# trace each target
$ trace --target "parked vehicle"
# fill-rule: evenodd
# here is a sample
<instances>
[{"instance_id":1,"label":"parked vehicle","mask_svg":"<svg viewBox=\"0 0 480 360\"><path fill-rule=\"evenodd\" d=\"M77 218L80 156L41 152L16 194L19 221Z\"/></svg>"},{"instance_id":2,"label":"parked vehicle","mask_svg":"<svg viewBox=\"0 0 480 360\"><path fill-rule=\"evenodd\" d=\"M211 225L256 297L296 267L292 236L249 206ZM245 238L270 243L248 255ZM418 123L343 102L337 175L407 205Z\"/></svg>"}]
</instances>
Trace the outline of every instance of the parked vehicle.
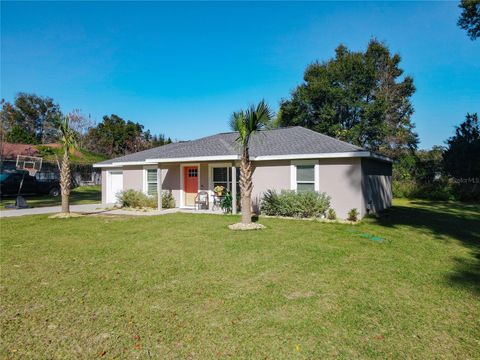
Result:
<instances>
[{"instance_id":1,"label":"parked vehicle","mask_svg":"<svg viewBox=\"0 0 480 360\"><path fill-rule=\"evenodd\" d=\"M17 195L21 184L22 178L23 176L23 183L21 188L20 195L41 195L48 194L55 197L60 195L60 189L59 180L57 174L51 173L38 173L34 176L30 176L27 171L13 170L7 170L0 172L0 196L8 196Z\"/></svg>"}]
</instances>

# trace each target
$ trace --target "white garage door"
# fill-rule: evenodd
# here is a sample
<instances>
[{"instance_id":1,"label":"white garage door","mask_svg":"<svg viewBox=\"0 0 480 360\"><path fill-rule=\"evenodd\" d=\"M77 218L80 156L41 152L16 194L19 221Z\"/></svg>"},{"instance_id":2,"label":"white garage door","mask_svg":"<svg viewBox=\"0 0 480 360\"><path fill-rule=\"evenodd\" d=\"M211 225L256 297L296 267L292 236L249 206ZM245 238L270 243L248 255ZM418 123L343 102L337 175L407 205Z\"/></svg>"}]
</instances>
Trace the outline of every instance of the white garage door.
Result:
<instances>
[{"instance_id":1,"label":"white garage door","mask_svg":"<svg viewBox=\"0 0 480 360\"><path fill-rule=\"evenodd\" d=\"M107 197L106 202L109 203L118 203L117 194L123 190L123 172L121 171L109 171L109 173L107 179Z\"/></svg>"}]
</instances>

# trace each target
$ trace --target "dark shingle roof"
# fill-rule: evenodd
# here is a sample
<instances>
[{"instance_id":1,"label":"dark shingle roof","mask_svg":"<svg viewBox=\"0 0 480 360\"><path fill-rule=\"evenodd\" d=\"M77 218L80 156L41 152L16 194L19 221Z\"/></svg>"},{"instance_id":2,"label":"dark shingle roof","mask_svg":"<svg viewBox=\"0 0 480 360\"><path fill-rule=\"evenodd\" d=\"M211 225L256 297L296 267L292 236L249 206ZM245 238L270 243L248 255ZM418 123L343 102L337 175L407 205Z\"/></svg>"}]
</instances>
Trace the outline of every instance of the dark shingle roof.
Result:
<instances>
[{"instance_id":1,"label":"dark shingle roof","mask_svg":"<svg viewBox=\"0 0 480 360\"><path fill-rule=\"evenodd\" d=\"M291 127L259 131L252 136L250 146L250 157L276 155L319 154L366 151L359 147L313 131L302 127ZM118 162L136 162L148 159L168 159L213 156L231 156L240 154L240 149L236 141L239 133L233 132L222 133L194 140L169 144L98 163L97 165L107 165Z\"/></svg>"}]
</instances>

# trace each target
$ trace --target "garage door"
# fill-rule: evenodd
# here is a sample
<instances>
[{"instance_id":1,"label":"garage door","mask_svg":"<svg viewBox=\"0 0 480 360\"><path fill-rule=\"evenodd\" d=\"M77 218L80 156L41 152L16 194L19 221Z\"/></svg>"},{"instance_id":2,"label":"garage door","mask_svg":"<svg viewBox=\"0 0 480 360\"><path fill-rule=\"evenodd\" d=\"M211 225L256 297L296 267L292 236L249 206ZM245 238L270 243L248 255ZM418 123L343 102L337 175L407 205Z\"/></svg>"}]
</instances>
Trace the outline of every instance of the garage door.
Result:
<instances>
[{"instance_id":1,"label":"garage door","mask_svg":"<svg viewBox=\"0 0 480 360\"><path fill-rule=\"evenodd\" d=\"M110 171L109 173L107 187L107 200L106 198L107 203L116 203L118 202L117 195L119 192L123 191L123 172L121 171Z\"/></svg>"}]
</instances>

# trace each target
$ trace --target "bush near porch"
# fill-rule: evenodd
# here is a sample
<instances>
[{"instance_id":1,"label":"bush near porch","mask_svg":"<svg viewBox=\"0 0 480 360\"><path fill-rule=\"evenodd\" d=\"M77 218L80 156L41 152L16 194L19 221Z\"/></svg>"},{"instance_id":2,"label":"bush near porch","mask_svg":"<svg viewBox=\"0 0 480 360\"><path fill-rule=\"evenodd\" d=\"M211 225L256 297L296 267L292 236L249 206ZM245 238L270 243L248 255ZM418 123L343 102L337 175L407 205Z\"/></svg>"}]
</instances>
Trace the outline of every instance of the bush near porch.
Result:
<instances>
[{"instance_id":1,"label":"bush near porch","mask_svg":"<svg viewBox=\"0 0 480 360\"><path fill-rule=\"evenodd\" d=\"M123 191L118 195L118 199L122 207L133 208L148 208L157 209L158 203L156 196L150 196L140 191L130 189ZM163 191L162 196L162 208L166 209L175 207L175 201L173 195L171 191Z\"/></svg>"}]
</instances>

